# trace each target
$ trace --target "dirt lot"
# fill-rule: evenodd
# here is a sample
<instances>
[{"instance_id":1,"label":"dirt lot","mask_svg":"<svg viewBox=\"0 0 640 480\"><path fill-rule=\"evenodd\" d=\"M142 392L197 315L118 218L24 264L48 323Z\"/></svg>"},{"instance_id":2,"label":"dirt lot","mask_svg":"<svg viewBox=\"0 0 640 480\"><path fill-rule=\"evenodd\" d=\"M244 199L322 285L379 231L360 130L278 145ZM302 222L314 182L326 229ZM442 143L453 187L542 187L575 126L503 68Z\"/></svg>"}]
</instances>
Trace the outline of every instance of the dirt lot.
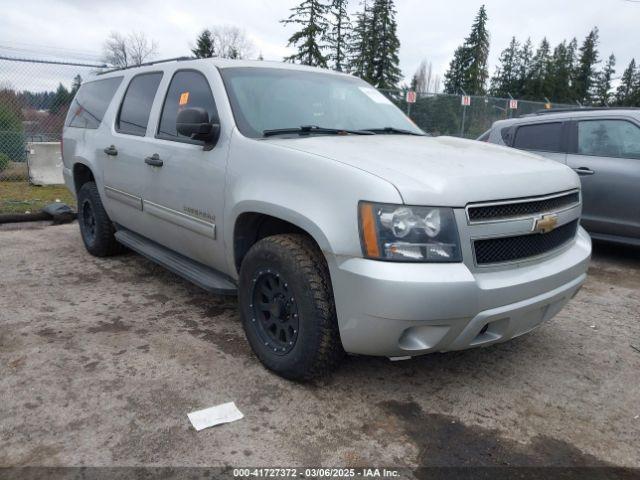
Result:
<instances>
[{"instance_id":1,"label":"dirt lot","mask_svg":"<svg viewBox=\"0 0 640 480\"><path fill-rule=\"evenodd\" d=\"M429 465L601 465L640 466L640 350L640 314L640 251L598 246L586 286L562 313L534 333L499 346L463 352L432 355L394 364L385 359L353 357L329 380L312 385L291 384L264 370L248 349L238 318L235 299L210 296L133 253L102 261L86 254L75 225L0 227L0 466L31 465L281 465L404 466ZM234 423L197 432L188 424L187 412L233 400L246 417Z\"/></svg>"}]
</instances>

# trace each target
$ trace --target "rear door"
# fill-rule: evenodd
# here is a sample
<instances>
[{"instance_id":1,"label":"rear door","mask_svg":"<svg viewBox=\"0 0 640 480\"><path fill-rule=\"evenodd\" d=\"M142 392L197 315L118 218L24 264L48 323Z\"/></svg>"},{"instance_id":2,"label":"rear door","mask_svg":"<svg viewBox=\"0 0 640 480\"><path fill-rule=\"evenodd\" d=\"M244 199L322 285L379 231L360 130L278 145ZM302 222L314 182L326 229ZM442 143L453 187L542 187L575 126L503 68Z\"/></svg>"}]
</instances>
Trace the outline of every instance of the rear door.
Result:
<instances>
[{"instance_id":1,"label":"rear door","mask_svg":"<svg viewBox=\"0 0 640 480\"><path fill-rule=\"evenodd\" d=\"M110 77L83 83L71 104L68 111L63 132L63 155L65 180L69 189L75 192L71 170L75 162L78 162L93 166L95 175L99 175L101 162L104 155L104 146L111 140L111 127L103 120L124 77L117 77ZM100 188L102 184L99 180L98 187Z\"/></svg>"},{"instance_id":2,"label":"rear door","mask_svg":"<svg viewBox=\"0 0 640 480\"><path fill-rule=\"evenodd\" d=\"M162 75L161 71L135 75L130 81L121 102L113 125L111 138L104 146L103 170L105 194L111 216L114 221L132 230L147 236L149 232L148 226L144 221L142 213L142 199L144 195L145 179L148 167L145 163L145 158L150 148L149 144L153 142L153 138L147 136L147 128L151 109Z\"/></svg>"},{"instance_id":3,"label":"rear door","mask_svg":"<svg viewBox=\"0 0 640 480\"><path fill-rule=\"evenodd\" d=\"M202 108L207 111L210 123L220 123L216 101L226 94L217 70L177 69L168 82L155 127L155 138L152 144L147 145L143 155L157 158L156 166L146 165L146 189L144 200L144 213L153 223L153 233L149 236L159 243L192 259L219 270L226 269L222 238L219 234L224 206L224 195L229 125L221 125L221 136L212 150L204 150L202 142L178 134L176 128L177 113L185 108Z\"/></svg>"},{"instance_id":4,"label":"rear door","mask_svg":"<svg viewBox=\"0 0 640 480\"><path fill-rule=\"evenodd\" d=\"M559 120L554 121L550 121L516 125L510 133L509 131L507 136L511 141L511 145L515 148L532 152L562 163L566 163L566 122Z\"/></svg>"},{"instance_id":5,"label":"rear door","mask_svg":"<svg viewBox=\"0 0 640 480\"><path fill-rule=\"evenodd\" d=\"M570 152L566 161L581 177L583 197L583 223L588 230L598 233L640 238L640 126L630 119L622 118L590 119L576 119L571 124Z\"/></svg>"}]
</instances>

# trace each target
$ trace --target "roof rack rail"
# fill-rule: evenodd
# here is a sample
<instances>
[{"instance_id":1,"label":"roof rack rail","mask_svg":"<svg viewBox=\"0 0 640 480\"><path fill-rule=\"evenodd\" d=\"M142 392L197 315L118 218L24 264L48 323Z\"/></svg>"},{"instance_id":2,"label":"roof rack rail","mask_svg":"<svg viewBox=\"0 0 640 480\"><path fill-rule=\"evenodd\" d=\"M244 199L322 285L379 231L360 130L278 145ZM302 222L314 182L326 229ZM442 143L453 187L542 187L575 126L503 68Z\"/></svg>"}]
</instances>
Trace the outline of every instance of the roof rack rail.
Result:
<instances>
[{"instance_id":1,"label":"roof rack rail","mask_svg":"<svg viewBox=\"0 0 640 480\"><path fill-rule=\"evenodd\" d=\"M527 117L534 116L557 113L576 112L597 111L620 110L640 110L640 108L636 107L559 107L557 108L545 109L539 110L533 113L520 115L520 117Z\"/></svg>"},{"instance_id":2,"label":"roof rack rail","mask_svg":"<svg viewBox=\"0 0 640 480\"><path fill-rule=\"evenodd\" d=\"M181 57L177 57L165 59L158 60L142 63L138 65L134 65L123 67L115 68L101 72L97 73L97 75L101 75L113 72L125 70L144 66L148 66L163 63L192 60L196 57L182 56Z\"/></svg>"}]
</instances>

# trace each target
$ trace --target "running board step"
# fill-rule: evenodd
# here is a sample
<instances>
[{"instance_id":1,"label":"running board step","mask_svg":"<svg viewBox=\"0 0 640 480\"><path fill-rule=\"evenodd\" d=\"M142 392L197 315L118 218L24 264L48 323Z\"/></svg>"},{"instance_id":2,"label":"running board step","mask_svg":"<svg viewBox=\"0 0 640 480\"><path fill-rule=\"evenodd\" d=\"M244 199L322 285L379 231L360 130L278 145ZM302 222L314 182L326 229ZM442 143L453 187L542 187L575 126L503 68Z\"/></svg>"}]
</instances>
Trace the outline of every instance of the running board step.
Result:
<instances>
[{"instance_id":1,"label":"running board step","mask_svg":"<svg viewBox=\"0 0 640 480\"><path fill-rule=\"evenodd\" d=\"M115 234L117 241L154 262L204 289L213 293L225 295L237 295L236 285L228 278L215 270L192 260L131 231L124 229L118 229Z\"/></svg>"}]
</instances>

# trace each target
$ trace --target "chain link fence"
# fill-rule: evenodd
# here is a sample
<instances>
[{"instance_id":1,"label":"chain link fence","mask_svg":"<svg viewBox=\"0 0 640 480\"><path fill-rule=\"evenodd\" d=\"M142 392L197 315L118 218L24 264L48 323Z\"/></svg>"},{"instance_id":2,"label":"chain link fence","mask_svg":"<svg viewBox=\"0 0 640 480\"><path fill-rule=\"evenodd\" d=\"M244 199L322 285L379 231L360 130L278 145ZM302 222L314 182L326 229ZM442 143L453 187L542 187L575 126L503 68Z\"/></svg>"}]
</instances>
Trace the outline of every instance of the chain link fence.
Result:
<instances>
[{"instance_id":1,"label":"chain link fence","mask_svg":"<svg viewBox=\"0 0 640 480\"><path fill-rule=\"evenodd\" d=\"M48 203L60 200L73 206L73 199L64 186L55 184L62 182L61 170L60 143L64 119L75 92L83 80L108 67L99 65L56 60L41 60L9 57L0 54L0 213L16 213L35 212ZM488 129L494 121L537 111L546 107L544 102L518 101L515 109L509 99L471 96L468 100L469 104L464 106L460 95L417 93L415 103L407 103L406 90L386 90L381 91L407 114L417 125L427 132L436 135L451 135L469 138L476 138ZM59 181L49 176L46 182L40 181L33 166L44 160L49 163L58 161L60 165Z\"/></svg>"},{"instance_id":2,"label":"chain link fence","mask_svg":"<svg viewBox=\"0 0 640 480\"><path fill-rule=\"evenodd\" d=\"M555 104L551 105L545 102L528 101L484 96L468 96L437 93L416 93L415 103L407 103L407 90L381 90L390 100L405 112L423 130L433 135L447 135L475 139L490 128L493 122L536 112L548 108L575 107L575 105Z\"/></svg>"},{"instance_id":3,"label":"chain link fence","mask_svg":"<svg viewBox=\"0 0 640 480\"><path fill-rule=\"evenodd\" d=\"M54 60L40 60L16 58L0 55L0 213L30 213L39 211L46 204L58 201L73 204L73 198L62 184L60 143L64 119L75 92L84 79L102 70L105 66ZM55 173L55 166L60 164L60 175L37 175L37 165L52 166L51 171Z\"/></svg>"}]
</instances>

